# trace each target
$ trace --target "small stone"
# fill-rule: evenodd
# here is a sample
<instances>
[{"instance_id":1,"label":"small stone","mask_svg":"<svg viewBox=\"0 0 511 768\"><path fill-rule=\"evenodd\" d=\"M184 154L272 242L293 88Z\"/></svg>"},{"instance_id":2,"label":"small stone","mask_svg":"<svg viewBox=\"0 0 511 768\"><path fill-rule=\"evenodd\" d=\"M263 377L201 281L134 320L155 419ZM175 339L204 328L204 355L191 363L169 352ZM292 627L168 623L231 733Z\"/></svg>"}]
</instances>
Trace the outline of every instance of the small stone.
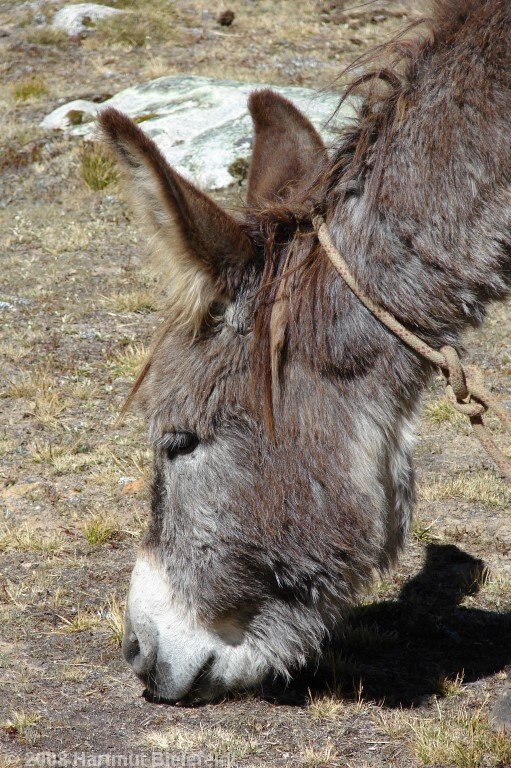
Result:
<instances>
[{"instance_id":1,"label":"small stone","mask_svg":"<svg viewBox=\"0 0 511 768\"><path fill-rule=\"evenodd\" d=\"M127 476L123 476L119 478L118 483L119 488L123 489L122 488L132 483L136 482L136 478L134 477Z\"/></svg>"},{"instance_id":2,"label":"small stone","mask_svg":"<svg viewBox=\"0 0 511 768\"><path fill-rule=\"evenodd\" d=\"M227 27L231 26L235 18L235 13L231 10L226 10L219 15L217 20L220 25Z\"/></svg>"}]
</instances>

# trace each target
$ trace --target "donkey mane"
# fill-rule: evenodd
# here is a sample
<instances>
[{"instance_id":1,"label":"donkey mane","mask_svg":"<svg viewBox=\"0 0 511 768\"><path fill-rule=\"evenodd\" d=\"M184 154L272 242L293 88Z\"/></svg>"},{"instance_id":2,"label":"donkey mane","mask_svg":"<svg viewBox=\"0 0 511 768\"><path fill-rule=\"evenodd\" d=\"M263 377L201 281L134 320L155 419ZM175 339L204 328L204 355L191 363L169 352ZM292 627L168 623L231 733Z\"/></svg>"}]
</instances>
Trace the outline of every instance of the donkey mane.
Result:
<instances>
[{"instance_id":1,"label":"donkey mane","mask_svg":"<svg viewBox=\"0 0 511 768\"><path fill-rule=\"evenodd\" d=\"M389 150L400 125L406 115L415 84L431 56L456 43L456 36L469 21L471 15L486 4L487 0L429 0L430 12L405 27L397 36L360 57L345 70L344 75L350 75L361 67L365 70L352 78L343 91L338 109L352 96L358 102L353 122L340 131L339 145L327 165L321 168L311 183L296 190L295 194L284 203L280 201L262 208L249 208L246 213L246 227L250 236L265 253L262 281L255 302L254 380L263 390L263 416L268 432L275 436L273 405L278 385L278 373L289 318L281 306L285 293L292 293L295 307L309 303L309 313L303 323L302 332L315 334L314 326L326 311L328 265L313 237L312 219L317 213L327 218L327 213L354 193L364 192L369 215L377 206ZM370 216L360 227L368 226L360 238L367 241L371 233ZM293 263L293 251L302 252L303 258L297 263ZM405 36L422 26L424 31L411 37ZM300 247L300 242L308 241L308 247Z\"/></svg>"}]
</instances>

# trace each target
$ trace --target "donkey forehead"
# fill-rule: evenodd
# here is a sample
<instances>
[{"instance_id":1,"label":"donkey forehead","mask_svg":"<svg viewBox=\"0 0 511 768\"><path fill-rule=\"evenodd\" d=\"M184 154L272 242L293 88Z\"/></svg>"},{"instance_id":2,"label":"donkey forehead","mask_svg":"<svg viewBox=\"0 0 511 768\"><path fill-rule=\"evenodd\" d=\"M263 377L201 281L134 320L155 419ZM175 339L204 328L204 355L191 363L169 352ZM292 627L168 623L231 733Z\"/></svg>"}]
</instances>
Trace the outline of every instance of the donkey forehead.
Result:
<instances>
[{"instance_id":1,"label":"donkey forehead","mask_svg":"<svg viewBox=\"0 0 511 768\"><path fill-rule=\"evenodd\" d=\"M222 418L234 417L247 400L249 389L249 348L251 336L239 332L236 324L240 316L234 307L227 315L233 322L223 322L209 335L190 344L190 340L177 333L170 332L154 355L149 373L142 387L140 401L144 412L151 425L151 434L157 439L162 432L174 429L193 429L203 436L210 434Z\"/></svg>"}]
</instances>

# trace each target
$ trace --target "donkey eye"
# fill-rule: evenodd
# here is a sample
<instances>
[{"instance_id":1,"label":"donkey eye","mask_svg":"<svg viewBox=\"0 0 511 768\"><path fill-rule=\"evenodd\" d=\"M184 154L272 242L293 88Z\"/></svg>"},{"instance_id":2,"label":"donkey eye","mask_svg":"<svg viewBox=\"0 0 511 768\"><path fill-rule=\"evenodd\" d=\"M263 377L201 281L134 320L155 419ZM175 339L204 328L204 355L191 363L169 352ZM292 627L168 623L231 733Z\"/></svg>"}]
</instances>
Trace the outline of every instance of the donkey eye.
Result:
<instances>
[{"instance_id":1,"label":"donkey eye","mask_svg":"<svg viewBox=\"0 0 511 768\"><path fill-rule=\"evenodd\" d=\"M164 436L163 446L168 459L171 460L177 456L187 454L193 452L199 443L198 437L193 433L185 431L179 432L169 433Z\"/></svg>"}]
</instances>

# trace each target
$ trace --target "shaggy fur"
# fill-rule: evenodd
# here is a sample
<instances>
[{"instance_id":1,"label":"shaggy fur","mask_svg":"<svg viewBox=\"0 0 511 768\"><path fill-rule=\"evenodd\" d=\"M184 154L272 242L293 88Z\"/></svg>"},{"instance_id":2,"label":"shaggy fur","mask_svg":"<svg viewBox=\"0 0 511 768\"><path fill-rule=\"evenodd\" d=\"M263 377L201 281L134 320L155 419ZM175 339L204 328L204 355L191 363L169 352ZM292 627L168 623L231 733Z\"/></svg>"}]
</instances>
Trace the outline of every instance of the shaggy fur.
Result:
<instances>
[{"instance_id":1,"label":"shaggy fur","mask_svg":"<svg viewBox=\"0 0 511 768\"><path fill-rule=\"evenodd\" d=\"M316 180L305 195L286 159L271 151L281 140L281 128L259 130L269 114L292 114L276 94L252 99L258 168L251 172L250 200L264 199L267 207L250 210L230 242L240 241L239 262L229 259L230 303L218 324L203 330L192 345L186 328L173 328L162 336L139 392L155 446L155 476L151 519L144 545L146 555L162 564L175 618L193 635L192 626L215 650L198 654L208 662L198 689L190 672L189 693L205 698L227 688L254 683L254 669L288 673L312 657L374 574L391 566L406 539L414 497L412 461L413 423L430 368L381 326L350 293L319 248L311 226L312 207L325 214L332 238L367 294L432 345L459 345L462 329L481 322L488 302L508 296L511 283L511 7L507 0L437 0L430 21L431 33L409 43L392 44L392 65L357 80L368 88L356 126L345 133L327 169L315 153ZM171 653L172 636L153 635L166 666L148 677L156 693L172 700L185 689L174 686L171 667L194 668L185 651ZM175 176L127 121L120 130L148 149L140 154L168 198ZM315 131L303 118L289 121L286 130L302 132L300 140L287 142L297 154L295 168L311 168L310 148L317 145ZM176 431L193 431L201 442L191 455L167 456L165 436ZM136 636L152 608L140 596L133 606L130 661L138 654ZM234 674L226 671L233 643L241 649ZM193 227L186 234L191 260L204 259L194 249ZM196 205L196 191L181 189L189 207ZM284 172L294 193L282 200ZM120 118L102 120L109 136ZM211 636L230 637L220 649ZM174 244L166 237L170 260ZM133 183L140 179L138 164Z\"/></svg>"},{"instance_id":2,"label":"shaggy fur","mask_svg":"<svg viewBox=\"0 0 511 768\"><path fill-rule=\"evenodd\" d=\"M128 181L126 187L141 221L147 226L152 236L151 250L155 259L153 267L165 284L169 295L168 310L172 328L188 328L195 336L207 319L212 307L231 298L233 287L239 283L241 269L253 256L253 250L250 242L233 219L204 194L170 167L157 147L134 122L113 108L108 108L99 115L100 128L106 140L119 159Z\"/></svg>"}]
</instances>

